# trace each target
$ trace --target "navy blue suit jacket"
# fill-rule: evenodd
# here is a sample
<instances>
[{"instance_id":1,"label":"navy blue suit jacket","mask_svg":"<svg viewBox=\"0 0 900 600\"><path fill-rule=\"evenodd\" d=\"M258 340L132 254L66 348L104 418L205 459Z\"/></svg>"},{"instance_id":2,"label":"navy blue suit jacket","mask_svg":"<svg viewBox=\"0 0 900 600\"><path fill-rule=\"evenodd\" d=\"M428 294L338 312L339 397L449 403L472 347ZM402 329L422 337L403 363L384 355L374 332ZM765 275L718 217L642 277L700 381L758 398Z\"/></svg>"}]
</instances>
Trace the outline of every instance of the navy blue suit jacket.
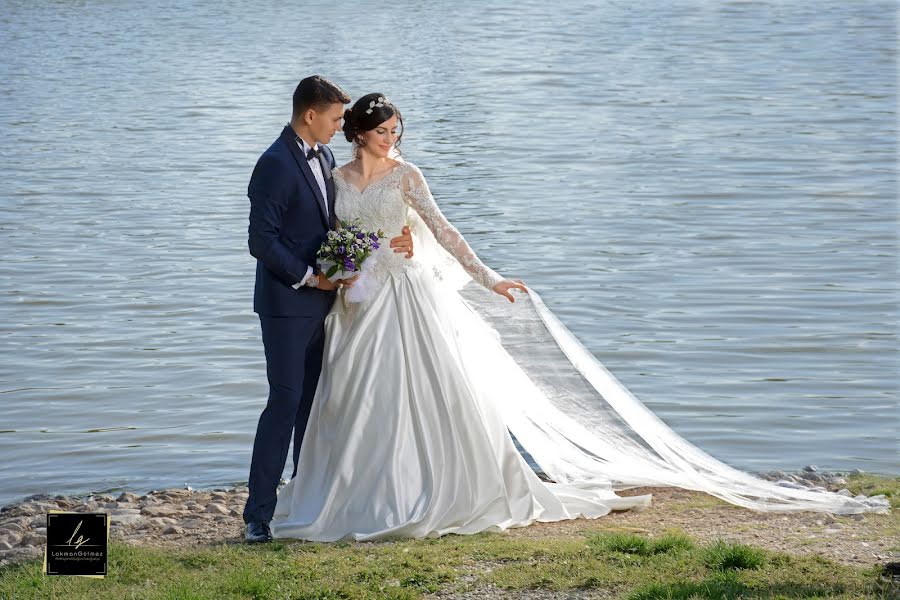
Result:
<instances>
[{"instance_id":1,"label":"navy blue suit jacket","mask_svg":"<svg viewBox=\"0 0 900 600\"><path fill-rule=\"evenodd\" d=\"M320 189L292 129L288 124L277 139L258 159L248 186L250 205L248 240L249 251L257 260L254 309L260 316L281 316L324 317L332 305L337 294L303 286L297 289L291 287L305 276L308 266L316 267L316 253L334 222L334 184L331 173L335 160L331 150L322 143L319 158L325 178L327 197L323 198Z\"/></svg>"}]
</instances>

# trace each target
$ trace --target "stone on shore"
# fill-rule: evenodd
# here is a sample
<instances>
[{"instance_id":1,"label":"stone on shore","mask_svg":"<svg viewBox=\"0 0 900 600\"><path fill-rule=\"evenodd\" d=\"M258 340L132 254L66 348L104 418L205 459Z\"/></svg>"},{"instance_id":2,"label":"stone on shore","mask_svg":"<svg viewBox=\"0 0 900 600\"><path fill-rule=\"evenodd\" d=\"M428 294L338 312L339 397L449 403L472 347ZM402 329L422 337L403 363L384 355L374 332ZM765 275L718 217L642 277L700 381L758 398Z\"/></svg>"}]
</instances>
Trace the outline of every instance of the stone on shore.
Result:
<instances>
[{"instance_id":1,"label":"stone on shore","mask_svg":"<svg viewBox=\"0 0 900 600\"><path fill-rule=\"evenodd\" d=\"M229 509L222 504L214 503L210 503L206 508L205 512L215 514L221 515L225 515L229 514Z\"/></svg>"}]
</instances>

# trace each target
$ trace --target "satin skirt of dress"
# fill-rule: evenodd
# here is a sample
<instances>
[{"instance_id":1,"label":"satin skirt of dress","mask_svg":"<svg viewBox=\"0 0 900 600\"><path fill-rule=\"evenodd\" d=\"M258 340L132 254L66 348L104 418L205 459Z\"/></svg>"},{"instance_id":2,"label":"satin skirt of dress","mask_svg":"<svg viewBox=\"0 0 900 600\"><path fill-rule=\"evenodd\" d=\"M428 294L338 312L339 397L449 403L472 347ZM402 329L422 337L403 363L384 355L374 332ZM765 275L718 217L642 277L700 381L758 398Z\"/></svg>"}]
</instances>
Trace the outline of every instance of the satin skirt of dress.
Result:
<instances>
[{"instance_id":1,"label":"satin skirt of dress","mask_svg":"<svg viewBox=\"0 0 900 600\"><path fill-rule=\"evenodd\" d=\"M469 309L457 293L440 287L431 276L413 268L390 274L382 287L366 303L347 303L340 296L326 320L326 344L323 368L301 449L296 477L280 489L271 528L275 537L321 541L435 537L449 533L466 534L524 526L537 521L603 517L612 510L641 509L650 505L651 495L620 497L610 488L591 484L559 484L542 482L517 451L496 404L517 402L515 398L539 392L498 342L497 333Z\"/></svg>"}]
</instances>

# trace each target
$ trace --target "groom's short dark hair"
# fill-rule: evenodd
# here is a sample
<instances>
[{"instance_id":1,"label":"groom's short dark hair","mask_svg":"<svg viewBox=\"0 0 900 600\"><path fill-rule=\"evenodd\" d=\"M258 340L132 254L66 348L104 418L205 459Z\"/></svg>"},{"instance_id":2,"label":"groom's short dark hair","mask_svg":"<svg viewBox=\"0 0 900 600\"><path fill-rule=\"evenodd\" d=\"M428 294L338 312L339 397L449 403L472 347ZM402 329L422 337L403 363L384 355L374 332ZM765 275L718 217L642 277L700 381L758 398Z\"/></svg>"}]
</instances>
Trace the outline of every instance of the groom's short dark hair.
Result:
<instances>
[{"instance_id":1,"label":"groom's short dark hair","mask_svg":"<svg viewBox=\"0 0 900 600\"><path fill-rule=\"evenodd\" d=\"M348 104L352 99L338 85L325 78L318 75L313 75L300 81L293 94L293 115L298 116L310 108L318 109L325 105L336 103Z\"/></svg>"}]
</instances>

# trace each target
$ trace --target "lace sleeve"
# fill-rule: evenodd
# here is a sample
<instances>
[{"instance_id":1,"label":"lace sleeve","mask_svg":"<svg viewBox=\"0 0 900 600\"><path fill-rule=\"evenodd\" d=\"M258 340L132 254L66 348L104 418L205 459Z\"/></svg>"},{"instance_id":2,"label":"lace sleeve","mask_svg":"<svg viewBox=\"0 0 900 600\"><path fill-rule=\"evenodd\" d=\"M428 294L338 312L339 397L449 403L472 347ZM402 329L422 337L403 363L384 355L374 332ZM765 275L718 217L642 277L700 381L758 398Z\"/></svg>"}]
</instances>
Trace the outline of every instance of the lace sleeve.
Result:
<instances>
[{"instance_id":1,"label":"lace sleeve","mask_svg":"<svg viewBox=\"0 0 900 600\"><path fill-rule=\"evenodd\" d=\"M450 223L439 209L420 170L412 164L402 177L401 184L404 199L419 215L433 234L440 245L457 260L472 279L489 290L504 278L482 263L457 229Z\"/></svg>"}]
</instances>

